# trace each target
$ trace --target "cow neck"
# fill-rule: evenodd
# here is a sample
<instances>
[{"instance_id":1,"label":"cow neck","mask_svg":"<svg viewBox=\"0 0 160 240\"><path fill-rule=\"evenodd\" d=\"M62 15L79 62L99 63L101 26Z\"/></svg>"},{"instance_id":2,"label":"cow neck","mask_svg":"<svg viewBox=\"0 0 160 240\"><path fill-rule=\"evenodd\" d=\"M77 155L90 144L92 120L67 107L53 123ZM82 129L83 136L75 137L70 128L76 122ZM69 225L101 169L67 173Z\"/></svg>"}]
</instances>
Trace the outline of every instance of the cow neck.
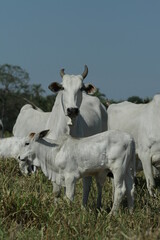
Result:
<instances>
[{"instance_id":1,"label":"cow neck","mask_svg":"<svg viewBox=\"0 0 160 240\"><path fill-rule=\"evenodd\" d=\"M52 111L46 126L46 129L50 129L50 131L48 135L49 138L56 140L60 137L64 135L69 133L69 129L67 123L67 118L69 117L65 116L64 109L64 107L62 103L62 92L59 92L57 96L56 95L56 99L52 109Z\"/></svg>"},{"instance_id":2,"label":"cow neck","mask_svg":"<svg viewBox=\"0 0 160 240\"><path fill-rule=\"evenodd\" d=\"M81 114L79 112L79 114L74 120L72 125L67 127L69 127L69 134L73 137L83 137L85 136L82 125L83 123L83 119Z\"/></svg>"}]
</instances>

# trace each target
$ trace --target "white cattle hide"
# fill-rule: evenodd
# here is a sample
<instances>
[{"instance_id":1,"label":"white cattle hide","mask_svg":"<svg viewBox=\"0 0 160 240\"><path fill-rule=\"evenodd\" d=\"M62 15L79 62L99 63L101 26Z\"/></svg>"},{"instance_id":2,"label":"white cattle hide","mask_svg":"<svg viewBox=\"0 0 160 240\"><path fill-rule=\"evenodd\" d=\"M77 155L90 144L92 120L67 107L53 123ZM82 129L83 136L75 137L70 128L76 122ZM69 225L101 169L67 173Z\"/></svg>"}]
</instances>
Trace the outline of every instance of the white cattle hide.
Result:
<instances>
[{"instance_id":1,"label":"white cattle hide","mask_svg":"<svg viewBox=\"0 0 160 240\"><path fill-rule=\"evenodd\" d=\"M160 95L155 95L152 101L146 104L137 104L131 103L126 101L118 104L111 104L108 108L107 113L108 111L108 129L116 129L128 132L135 139L136 147L136 152L139 159L141 160L145 176L146 177L147 187L150 194L152 196L154 195L154 191L155 183L153 175L152 166L157 167L155 168L160 169L160 130L159 132L160 126Z\"/></svg>"},{"instance_id":2,"label":"white cattle hide","mask_svg":"<svg viewBox=\"0 0 160 240\"><path fill-rule=\"evenodd\" d=\"M66 187L66 195L72 202L74 198L75 186L77 180L85 176L95 176L98 184L103 186L107 171L112 171L114 178L114 186L115 188L113 205L111 213L115 213L119 207L119 205L126 192L127 195L128 207L133 210L134 196L134 168L135 148L133 139L131 138L129 134L118 131L109 131L88 137L79 139L66 135L58 139L58 141L52 141L48 138L42 139L47 131L45 131L38 134L32 135L29 142L27 138L27 146L25 146L19 158L23 160L27 157L31 162L36 157L39 161L42 171L50 180L58 185Z\"/></svg>"},{"instance_id":3,"label":"white cattle hide","mask_svg":"<svg viewBox=\"0 0 160 240\"><path fill-rule=\"evenodd\" d=\"M23 137L27 136L32 132L38 132L43 131L50 114L50 112L44 112L39 108L37 106L36 110L32 105L28 104L25 104L21 109L19 114L13 127L13 135L17 137Z\"/></svg>"},{"instance_id":4,"label":"white cattle hide","mask_svg":"<svg viewBox=\"0 0 160 240\"><path fill-rule=\"evenodd\" d=\"M23 138L20 138L12 136L13 137L11 137L0 139L0 158L14 158L18 161L20 169L23 174L27 174L33 171L32 167L32 163L31 165L30 161L22 162L18 160L18 157L22 147L24 147L25 142L27 137Z\"/></svg>"}]
</instances>

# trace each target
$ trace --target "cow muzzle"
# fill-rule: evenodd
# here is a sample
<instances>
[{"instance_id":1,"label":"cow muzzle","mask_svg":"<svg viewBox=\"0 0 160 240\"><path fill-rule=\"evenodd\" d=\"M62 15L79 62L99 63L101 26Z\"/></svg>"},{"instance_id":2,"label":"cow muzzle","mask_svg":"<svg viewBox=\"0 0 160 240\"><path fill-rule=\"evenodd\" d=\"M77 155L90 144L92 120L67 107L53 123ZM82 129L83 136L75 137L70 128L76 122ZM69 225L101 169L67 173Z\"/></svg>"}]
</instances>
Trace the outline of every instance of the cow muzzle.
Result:
<instances>
[{"instance_id":1,"label":"cow muzzle","mask_svg":"<svg viewBox=\"0 0 160 240\"><path fill-rule=\"evenodd\" d=\"M76 117L79 113L79 109L77 108L67 108L67 116L71 118L71 119Z\"/></svg>"}]
</instances>

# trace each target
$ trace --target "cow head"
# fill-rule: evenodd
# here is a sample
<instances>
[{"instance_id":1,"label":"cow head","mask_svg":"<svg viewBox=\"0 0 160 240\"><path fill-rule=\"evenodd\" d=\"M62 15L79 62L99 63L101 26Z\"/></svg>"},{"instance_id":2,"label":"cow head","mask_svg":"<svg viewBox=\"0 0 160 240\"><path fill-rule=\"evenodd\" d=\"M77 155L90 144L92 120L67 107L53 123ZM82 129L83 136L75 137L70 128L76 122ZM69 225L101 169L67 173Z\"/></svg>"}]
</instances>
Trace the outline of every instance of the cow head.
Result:
<instances>
[{"instance_id":1,"label":"cow head","mask_svg":"<svg viewBox=\"0 0 160 240\"><path fill-rule=\"evenodd\" d=\"M88 68L85 64L84 72L80 75L71 75L65 74L64 69L61 69L60 74L62 78L62 82L61 84L54 82L49 85L49 89L54 92L63 91L62 98L62 104L64 111L65 115L72 119L76 117L79 113L80 106L82 101L82 91L86 91L87 93L91 93L95 90L94 86L93 86L90 84L86 86L84 85L83 81L87 75L88 73Z\"/></svg>"},{"instance_id":2,"label":"cow head","mask_svg":"<svg viewBox=\"0 0 160 240\"><path fill-rule=\"evenodd\" d=\"M33 151L32 150L32 142L34 141L36 133L35 135L35 133L31 133L30 135L25 138L23 145L21 148L20 155L19 153L18 159L23 162L26 162L26 164L29 160L29 162L33 162L35 158L35 155Z\"/></svg>"},{"instance_id":3,"label":"cow head","mask_svg":"<svg viewBox=\"0 0 160 240\"><path fill-rule=\"evenodd\" d=\"M29 136L28 136L24 139L23 146L21 148L20 155L19 153L18 159L19 161L24 162L29 165L30 164L32 164L34 166L40 166L38 159L37 160L36 156L33 146L33 142L38 141L38 140L43 138L48 134L49 130L45 130L38 133L30 133Z\"/></svg>"}]
</instances>

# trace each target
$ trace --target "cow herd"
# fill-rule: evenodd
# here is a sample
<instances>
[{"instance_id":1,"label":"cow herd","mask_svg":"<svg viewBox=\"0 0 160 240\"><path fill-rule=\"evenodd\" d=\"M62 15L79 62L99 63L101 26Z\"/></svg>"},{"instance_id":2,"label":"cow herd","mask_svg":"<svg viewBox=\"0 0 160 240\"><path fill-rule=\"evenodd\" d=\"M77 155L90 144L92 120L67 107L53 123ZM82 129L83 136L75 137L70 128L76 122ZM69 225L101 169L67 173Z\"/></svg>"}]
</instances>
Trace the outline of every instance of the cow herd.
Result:
<instances>
[{"instance_id":1,"label":"cow herd","mask_svg":"<svg viewBox=\"0 0 160 240\"><path fill-rule=\"evenodd\" d=\"M83 197L82 204L85 208L87 204L92 181L92 177L95 177L98 191L97 202L97 208L101 208L101 204L102 188L108 175L112 175L113 195L113 205L110 214L115 214L123 198L126 194L129 210L132 211L134 206L134 194L135 186L134 181L136 170L144 170L148 190L151 196L155 195L154 171L158 172L160 157L160 136L159 132L160 102L160 95L156 95L150 103L146 104L136 104L127 102L123 102L118 104L112 104L106 109L97 97L91 95L97 90L92 84L85 85L84 80L88 73L88 68L86 64L83 73L79 75L67 75L63 68L60 72L62 79L62 84L54 82L49 85L50 90L57 93L56 99L51 112L44 112L37 107L31 104L24 105L20 111L13 129L13 136L8 138L4 138L0 140L0 156L4 158L9 157L13 157L18 160L21 171L26 174L35 171L37 167L40 167L43 173L50 179L53 184L53 190L56 200L60 195L61 187L65 187L65 193L67 198L73 201L75 193L76 180L83 178Z\"/></svg>"}]
</instances>

